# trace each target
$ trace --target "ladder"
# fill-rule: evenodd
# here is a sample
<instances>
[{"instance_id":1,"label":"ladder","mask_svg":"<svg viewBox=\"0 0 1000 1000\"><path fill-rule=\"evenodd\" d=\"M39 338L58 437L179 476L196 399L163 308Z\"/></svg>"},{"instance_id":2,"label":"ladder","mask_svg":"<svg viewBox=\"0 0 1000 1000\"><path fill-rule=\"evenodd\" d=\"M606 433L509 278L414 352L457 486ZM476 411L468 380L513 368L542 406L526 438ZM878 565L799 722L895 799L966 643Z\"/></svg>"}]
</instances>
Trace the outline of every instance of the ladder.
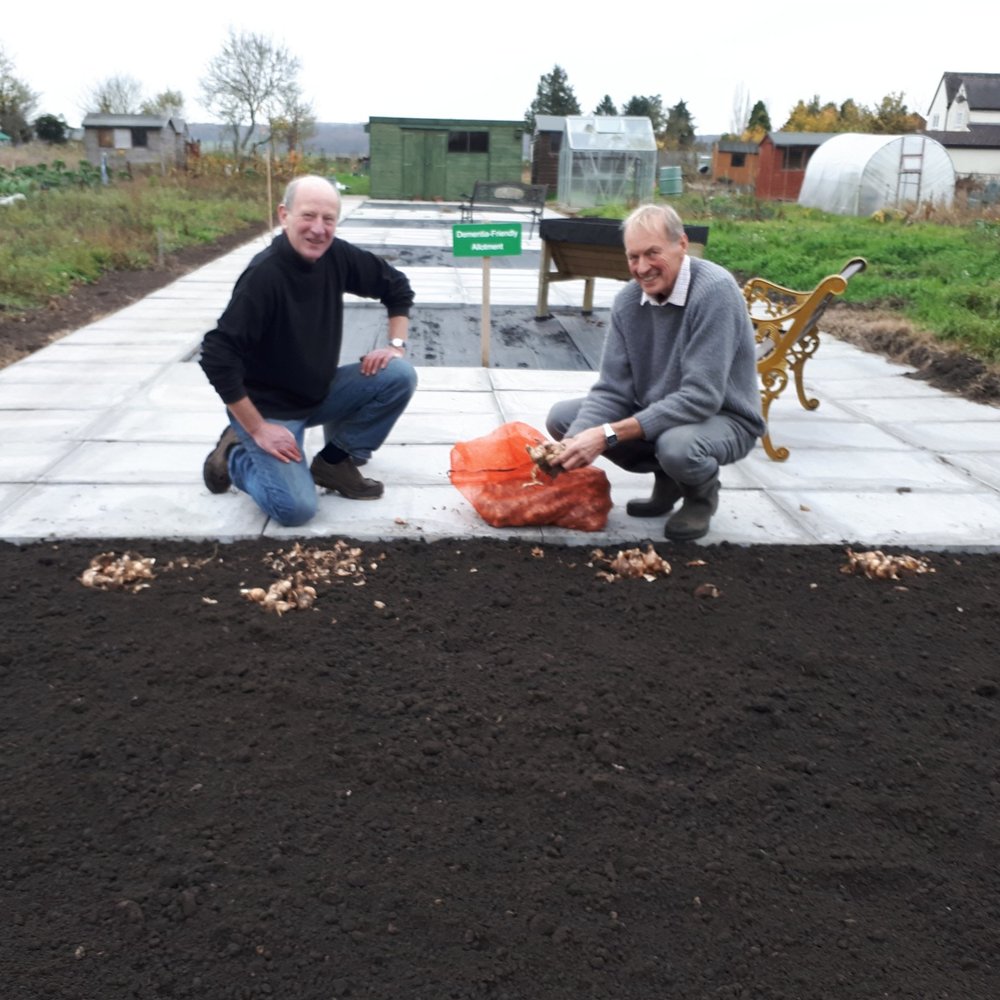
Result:
<instances>
[{"instance_id":1,"label":"ladder","mask_svg":"<svg viewBox=\"0 0 1000 1000\"><path fill-rule=\"evenodd\" d=\"M896 207L901 207L907 203L919 205L920 200L926 137L915 135L903 135L900 147L900 160L897 174Z\"/></svg>"}]
</instances>

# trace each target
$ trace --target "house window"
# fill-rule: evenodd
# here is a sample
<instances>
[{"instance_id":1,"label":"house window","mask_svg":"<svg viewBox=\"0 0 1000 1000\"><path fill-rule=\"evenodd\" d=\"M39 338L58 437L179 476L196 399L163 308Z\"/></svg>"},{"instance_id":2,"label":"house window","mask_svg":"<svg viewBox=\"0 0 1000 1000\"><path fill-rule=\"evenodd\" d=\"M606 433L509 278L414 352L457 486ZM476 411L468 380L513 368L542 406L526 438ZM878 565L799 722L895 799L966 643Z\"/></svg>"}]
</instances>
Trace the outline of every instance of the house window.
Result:
<instances>
[{"instance_id":1,"label":"house window","mask_svg":"<svg viewBox=\"0 0 1000 1000\"><path fill-rule=\"evenodd\" d=\"M485 131L450 131L448 139L448 152L453 153L489 153L489 133Z\"/></svg>"},{"instance_id":2,"label":"house window","mask_svg":"<svg viewBox=\"0 0 1000 1000\"><path fill-rule=\"evenodd\" d=\"M146 127L131 128L131 143L132 147L140 147L144 148L148 147L148 131Z\"/></svg>"},{"instance_id":3,"label":"house window","mask_svg":"<svg viewBox=\"0 0 1000 1000\"><path fill-rule=\"evenodd\" d=\"M732 168L742 168L746 166L746 154L742 152L735 152L730 154L730 163Z\"/></svg>"},{"instance_id":4,"label":"house window","mask_svg":"<svg viewBox=\"0 0 1000 1000\"><path fill-rule=\"evenodd\" d=\"M932 124L931 126L932 130L936 130L939 128L940 114L935 114L932 119Z\"/></svg>"},{"instance_id":5,"label":"house window","mask_svg":"<svg viewBox=\"0 0 1000 1000\"><path fill-rule=\"evenodd\" d=\"M97 128L98 148L114 148L114 130L110 128Z\"/></svg>"}]
</instances>

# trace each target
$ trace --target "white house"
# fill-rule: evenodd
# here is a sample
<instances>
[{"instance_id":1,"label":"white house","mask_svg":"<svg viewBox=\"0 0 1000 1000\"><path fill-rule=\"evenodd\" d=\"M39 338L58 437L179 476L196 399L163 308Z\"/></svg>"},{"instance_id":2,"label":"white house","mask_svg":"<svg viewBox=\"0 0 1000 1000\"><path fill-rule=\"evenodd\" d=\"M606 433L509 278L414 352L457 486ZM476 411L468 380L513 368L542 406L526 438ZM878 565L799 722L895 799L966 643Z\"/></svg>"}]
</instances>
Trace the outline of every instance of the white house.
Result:
<instances>
[{"instance_id":1,"label":"white house","mask_svg":"<svg viewBox=\"0 0 1000 1000\"><path fill-rule=\"evenodd\" d=\"M926 134L948 149L958 176L986 182L1000 178L1000 73L968 73L944 72L928 110Z\"/></svg>"}]
</instances>

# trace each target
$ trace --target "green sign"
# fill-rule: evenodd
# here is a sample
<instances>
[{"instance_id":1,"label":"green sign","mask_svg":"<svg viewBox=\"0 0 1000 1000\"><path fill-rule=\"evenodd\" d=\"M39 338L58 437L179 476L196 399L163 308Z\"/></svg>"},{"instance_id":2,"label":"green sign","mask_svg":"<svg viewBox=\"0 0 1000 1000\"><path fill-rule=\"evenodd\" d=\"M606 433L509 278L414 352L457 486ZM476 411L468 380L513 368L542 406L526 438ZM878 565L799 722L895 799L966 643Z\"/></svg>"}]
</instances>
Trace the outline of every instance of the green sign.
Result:
<instances>
[{"instance_id":1,"label":"green sign","mask_svg":"<svg viewBox=\"0 0 1000 1000\"><path fill-rule=\"evenodd\" d=\"M521 223L493 222L484 223L461 223L452 225L453 245L453 254L457 257L484 257L521 255L522 229Z\"/></svg>"}]
</instances>

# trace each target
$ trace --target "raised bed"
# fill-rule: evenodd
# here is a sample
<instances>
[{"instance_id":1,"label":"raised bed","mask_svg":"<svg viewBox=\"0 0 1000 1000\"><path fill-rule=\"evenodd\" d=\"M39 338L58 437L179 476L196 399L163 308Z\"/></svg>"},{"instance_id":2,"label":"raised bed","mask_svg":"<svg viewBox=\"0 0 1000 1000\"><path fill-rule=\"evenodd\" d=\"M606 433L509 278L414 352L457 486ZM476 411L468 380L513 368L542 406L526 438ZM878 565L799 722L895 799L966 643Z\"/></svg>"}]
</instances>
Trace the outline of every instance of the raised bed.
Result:
<instances>
[{"instance_id":1,"label":"raised bed","mask_svg":"<svg viewBox=\"0 0 1000 1000\"><path fill-rule=\"evenodd\" d=\"M539 228L542 246L536 319L545 319L551 315L548 305L548 287L553 282L580 280L585 281L583 311L587 315L593 310L594 279L599 277L628 281L631 277L625 256L620 220L597 219L547 219L542 221ZM701 256L708 239L708 226L684 225L689 241L688 252L694 256Z\"/></svg>"}]
</instances>

